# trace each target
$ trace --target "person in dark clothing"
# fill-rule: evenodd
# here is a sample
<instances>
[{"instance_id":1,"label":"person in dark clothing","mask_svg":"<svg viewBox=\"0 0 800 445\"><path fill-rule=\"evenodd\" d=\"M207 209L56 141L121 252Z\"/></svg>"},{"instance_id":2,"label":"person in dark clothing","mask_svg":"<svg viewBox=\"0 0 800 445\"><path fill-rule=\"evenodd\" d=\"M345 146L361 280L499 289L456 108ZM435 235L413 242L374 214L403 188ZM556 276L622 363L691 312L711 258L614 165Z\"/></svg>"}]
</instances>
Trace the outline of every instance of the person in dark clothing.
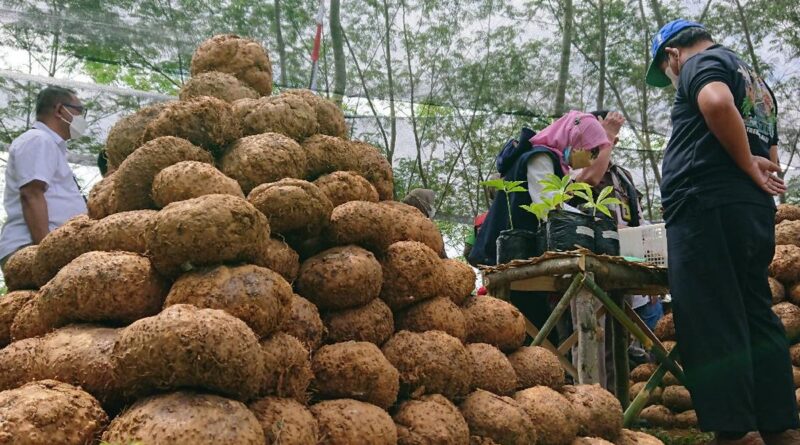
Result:
<instances>
[{"instance_id":1,"label":"person in dark clothing","mask_svg":"<svg viewBox=\"0 0 800 445\"><path fill-rule=\"evenodd\" d=\"M774 196L787 190L781 179L774 175L780 167L769 160L770 152L777 143L776 100L766 83L732 51L715 43L702 25L678 19L664 26L652 41L653 62L647 73L647 83L661 88L672 84L677 90L672 112L673 131L664 155L661 190L667 231L669 272L678 347L701 430L716 432L716 444L751 444L784 445L800 443L798 412L794 391L788 341L780 321L772 311L767 269L774 255ZM747 432L759 431L764 442L756 435Z\"/></svg>"},{"instance_id":2,"label":"person in dark clothing","mask_svg":"<svg viewBox=\"0 0 800 445\"><path fill-rule=\"evenodd\" d=\"M488 214L488 210L474 217L473 225L473 229L469 236L465 239L465 243L463 252L463 256L468 259L475 243L477 239L477 236ZM484 187L484 192L488 200L490 206L496 197L496 189L489 187ZM489 180L500 179L500 173L494 173L489 176ZM472 265L477 267L477 264Z\"/></svg>"}]
</instances>

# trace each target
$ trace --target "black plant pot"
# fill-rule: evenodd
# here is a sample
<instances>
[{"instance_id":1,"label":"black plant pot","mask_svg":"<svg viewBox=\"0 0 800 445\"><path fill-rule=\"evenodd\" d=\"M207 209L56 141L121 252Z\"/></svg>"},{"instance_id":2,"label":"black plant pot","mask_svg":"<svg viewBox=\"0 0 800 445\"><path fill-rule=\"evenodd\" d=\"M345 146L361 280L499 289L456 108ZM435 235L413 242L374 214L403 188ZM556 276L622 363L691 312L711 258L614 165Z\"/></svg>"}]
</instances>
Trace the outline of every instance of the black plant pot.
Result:
<instances>
[{"instance_id":1,"label":"black plant pot","mask_svg":"<svg viewBox=\"0 0 800 445\"><path fill-rule=\"evenodd\" d=\"M594 231L595 233L595 253L616 256L620 256L620 250L619 235L617 227L616 220L603 215L595 217Z\"/></svg>"},{"instance_id":2,"label":"black plant pot","mask_svg":"<svg viewBox=\"0 0 800 445\"><path fill-rule=\"evenodd\" d=\"M549 213L547 222L545 226L546 230L547 251L570 251L580 247L595 251L595 243L593 217L585 214L558 210Z\"/></svg>"},{"instance_id":3,"label":"black plant pot","mask_svg":"<svg viewBox=\"0 0 800 445\"><path fill-rule=\"evenodd\" d=\"M497 264L503 264L518 259L526 259L541 255L540 246L537 247L537 237L535 232L521 229L502 230L496 241L497 249Z\"/></svg>"}]
</instances>

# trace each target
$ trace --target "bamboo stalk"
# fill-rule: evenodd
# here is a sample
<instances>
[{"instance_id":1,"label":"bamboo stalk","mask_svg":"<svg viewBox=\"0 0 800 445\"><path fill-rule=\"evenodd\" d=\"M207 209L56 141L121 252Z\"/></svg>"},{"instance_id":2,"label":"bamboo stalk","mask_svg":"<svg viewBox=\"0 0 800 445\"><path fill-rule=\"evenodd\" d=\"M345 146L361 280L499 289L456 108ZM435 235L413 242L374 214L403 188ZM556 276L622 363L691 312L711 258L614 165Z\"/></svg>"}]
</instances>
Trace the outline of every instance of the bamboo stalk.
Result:
<instances>
[{"instance_id":1,"label":"bamboo stalk","mask_svg":"<svg viewBox=\"0 0 800 445\"><path fill-rule=\"evenodd\" d=\"M685 377L681 368L668 356L666 351L660 344L656 344L632 321L628 318L623 310L613 302L613 301L591 278L587 277L584 281L584 286L588 288L591 292L601 300L608 310L611 315L615 318L630 332L640 341L645 349L654 353L659 362L664 364L673 375L681 382L685 382Z\"/></svg>"},{"instance_id":2,"label":"bamboo stalk","mask_svg":"<svg viewBox=\"0 0 800 445\"><path fill-rule=\"evenodd\" d=\"M558 321L569 306L571 301L579 291L581 287L585 276L581 273L577 273L573 279L569 287L548 318L531 344L531 346L540 346L542 343L549 335L552 330L556 325Z\"/></svg>"},{"instance_id":3,"label":"bamboo stalk","mask_svg":"<svg viewBox=\"0 0 800 445\"><path fill-rule=\"evenodd\" d=\"M611 322L612 331L613 357L615 372L615 386L617 398L619 399L623 409L627 408L630 402L629 391L629 377L630 371L628 357L629 336L623 325L616 319L612 317ZM613 294L614 301L620 306L624 304L624 296L620 294Z\"/></svg>"},{"instance_id":4,"label":"bamboo stalk","mask_svg":"<svg viewBox=\"0 0 800 445\"><path fill-rule=\"evenodd\" d=\"M626 428L631 427L634 421L636 420L650 398L654 389L660 385L668 369L661 363L647 382L645 386L637 395L625 411L623 423ZM671 361L677 359L677 350L673 350L668 356Z\"/></svg>"}]
</instances>

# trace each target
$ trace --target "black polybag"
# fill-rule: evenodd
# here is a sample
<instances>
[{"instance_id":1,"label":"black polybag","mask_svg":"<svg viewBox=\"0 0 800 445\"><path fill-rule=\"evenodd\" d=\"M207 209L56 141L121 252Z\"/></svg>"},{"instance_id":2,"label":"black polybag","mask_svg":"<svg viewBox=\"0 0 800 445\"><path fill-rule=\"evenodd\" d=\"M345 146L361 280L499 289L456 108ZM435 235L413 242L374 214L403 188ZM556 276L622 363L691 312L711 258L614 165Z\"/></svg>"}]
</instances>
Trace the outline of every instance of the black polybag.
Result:
<instances>
[{"instance_id":1,"label":"black polybag","mask_svg":"<svg viewBox=\"0 0 800 445\"><path fill-rule=\"evenodd\" d=\"M594 251L595 249L595 234L593 217L589 215L561 210L557 210L549 213L547 222L545 225L546 231L547 251L570 251L582 247Z\"/></svg>"},{"instance_id":2,"label":"black polybag","mask_svg":"<svg viewBox=\"0 0 800 445\"><path fill-rule=\"evenodd\" d=\"M606 216L601 214L596 217L594 226L595 238L595 253L616 256L620 255L620 250L619 235L615 219Z\"/></svg>"},{"instance_id":3,"label":"black polybag","mask_svg":"<svg viewBox=\"0 0 800 445\"><path fill-rule=\"evenodd\" d=\"M543 253L544 249L536 232L522 229L511 229L502 231L496 240L497 248L497 264L504 264L516 259L526 259L539 256Z\"/></svg>"}]
</instances>

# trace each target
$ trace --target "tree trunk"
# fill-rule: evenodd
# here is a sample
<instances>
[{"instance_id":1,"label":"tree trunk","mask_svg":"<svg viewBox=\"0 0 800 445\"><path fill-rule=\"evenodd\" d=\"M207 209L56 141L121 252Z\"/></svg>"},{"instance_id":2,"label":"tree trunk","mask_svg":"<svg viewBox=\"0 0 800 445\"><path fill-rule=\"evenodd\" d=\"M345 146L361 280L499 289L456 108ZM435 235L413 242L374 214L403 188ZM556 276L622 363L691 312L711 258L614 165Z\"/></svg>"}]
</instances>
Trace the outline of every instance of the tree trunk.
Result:
<instances>
[{"instance_id":1,"label":"tree trunk","mask_svg":"<svg viewBox=\"0 0 800 445\"><path fill-rule=\"evenodd\" d=\"M346 65L340 15L340 0L331 0L330 5L330 18L331 36L333 48L335 77L334 82L334 101L341 106L346 86Z\"/></svg>"},{"instance_id":2,"label":"tree trunk","mask_svg":"<svg viewBox=\"0 0 800 445\"><path fill-rule=\"evenodd\" d=\"M281 0L274 0L275 16L275 26L276 40L278 48L280 71L280 80L279 85L288 85L286 72L287 70L287 63L285 43L282 33L281 20L281 13L282 11Z\"/></svg>"},{"instance_id":3,"label":"tree trunk","mask_svg":"<svg viewBox=\"0 0 800 445\"><path fill-rule=\"evenodd\" d=\"M708 0L702 12L697 21L697 22L702 23L704 22L707 15L710 9L713 0Z\"/></svg>"},{"instance_id":4,"label":"tree trunk","mask_svg":"<svg viewBox=\"0 0 800 445\"><path fill-rule=\"evenodd\" d=\"M574 320L578 334L578 344L576 348L577 356L574 364L578 370L580 384L601 384L601 360L606 359L599 354L603 347L603 337L600 333L596 312L599 306L599 302L588 289L582 288L579 292L572 305L575 312Z\"/></svg>"},{"instance_id":5,"label":"tree trunk","mask_svg":"<svg viewBox=\"0 0 800 445\"><path fill-rule=\"evenodd\" d=\"M406 20L406 2L402 0L401 4L403 11L402 17L403 21L403 40L405 48L407 65L409 80L410 102L410 109L412 128L415 142L416 152L416 162L420 177L423 188L429 188L427 177L425 173L422 158L422 143L419 132L417 118L415 110L415 77L412 68L412 49L410 45L409 33Z\"/></svg>"},{"instance_id":6,"label":"tree trunk","mask_svg":"<svg viewBox=\"0 0 800 445\"><path fill-rule=\"evenodd\" d=\"M573 28L573 4L572 0L563 0L563 7L564 21L562 31L562 41L560 65L559 75L553 112L553 116L560 116L565 113L566 89L569 78L569 73Z\"/></svg>"},{"instance_id":7,"label":"tree trunk","mask_svg":"<svg viewBox=\"0 0 800 445\"><path fill-rule=\"evenodd\" d=\"M665 25L665 21L661 9L660 4L658 0L650 0L650 5L659 28L663 27Z\"/></svg>"},{"instance_id":8,"label":"tree trunk","mask_svg":"<svg viewBox=\"0 0 800 445\"><path fill-rule=\"evenodd\" d=\"M795 135L791 144L789 151L789 157L786 163L787 168L782 170L778 175L781 179L785 179L786 175L788 172L789 167L792 163L794 157L797 152L797 147L800 140L800 130ZM787 201L787 195L788 194L784 193L779 196L779 202L784 205Z\"/></svg>"},{"instance_id":9,"label":"tree trunk","mask_svg":"<svg viewBox=\"0 0 800 445\"><path fill-rule=\"evenodd\" d=\"M660 187L661 179L661 175L659 170L657 161L652 151L652 146L650 137L648 112L649 108L649 88L645 81L645 73L642 74L640 87L641 91L642 103L640 117L641 115L641 123L644 140L644 149L647 150L646 155L652 167L656 181ZM643 48L644 66L647 67L651 63L650 44L650 37L647 31L647 19L642 0L639 0L639 7L641 16L643 33Z\"/></svg>"},{"instance_id":10,"label":"tree trunk","mask_svg":"<svg viewBox=\"0 0 800 445\"><path fill-rule=\"evenodd\" d=\"M754 47L752 40L746 15L744 9L741 4L739 0L733 0L737 8L742 27L744 32L749 55L751 59L752 66L755 71L757 75L761 76L761 71L759 65L757 56L755 52Z\"/></svg>"},{"instance_id":11,"label":"tree trunk","mask_svg":"<svg viewBox=\"0 0 800 445\"><path fill-rule=\"evenodd\" d=\"M383 0L383 12L385 28L385 49L384 47L388 86L390 114L390 140L387 149L387 159L391 165L393 161L393 155L395 150L396 140L396 108L394 95L395 91L394 88L392 62L391 47L392 38L391 37L391 26L389 12L389 4L387 0Z\"/></svg>"},{"instance_id":12,"label":"tree trunk","mask_svg":"<svg viewBox=\"0 0 800 445\"><path fill-rule=\"evenodd\" d=\"M600 68L596 108L598 110L603 110L605 107L605 95L606 87L605 82L607 63L606 51L607 43L607 24L605 14L605 0L598 0L598 12L600 32L599 51L599 64Z\"/></svg>"},{"instance_id":13,"label":"tree trunk","mask_svg":"<svg viewBox=\"0 0 800 445\"><path fill-rule=\"evenodd\" d=\"M60 46L60 31L57 30L54 35L53 42L51 49L50 65L48 71L48 77L55 77L56 72Z\"/></svg>"},{"instance_id":14,"label":"tree trunk","mask_svg":"<svg viewBox=\"0 0 800 445\"><path fill-rule=\"evenodd\" d=\"M642 173L645 187L646 201L647 208L648 214L648 220L653 222L653 213L651 196L649 183L647 175L647 165L644 158L643 153L641 157L642 165Z\"/></svg>"}]
</instances>

